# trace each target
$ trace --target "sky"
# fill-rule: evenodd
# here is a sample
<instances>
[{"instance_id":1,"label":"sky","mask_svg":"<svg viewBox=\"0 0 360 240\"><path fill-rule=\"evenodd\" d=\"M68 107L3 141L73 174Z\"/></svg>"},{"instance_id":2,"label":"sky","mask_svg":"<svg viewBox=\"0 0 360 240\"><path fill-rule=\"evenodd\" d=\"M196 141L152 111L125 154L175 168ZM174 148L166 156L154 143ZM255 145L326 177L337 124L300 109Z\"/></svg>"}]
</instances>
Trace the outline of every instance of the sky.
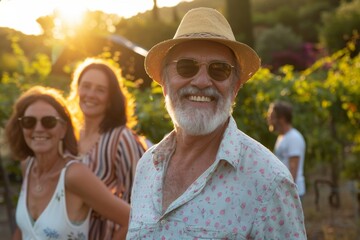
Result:
<instances>
[{"instance_id":1,"label":"sky","mask_svg":"<svg viewBox=\"0 0 360 240\"><path fill-rule=\"evenodd\" d=\"M153 8L153 0L0 0L0 27L9 27L30 35L38 35L42 33L42 30L40 26L35 20L40 17L53 14L55 8L63 12L63 14L67 16L68 20L76 20L76 17L80 16L80 13L90 10L90 11L99 10L109 14L117 14L126 18L133 16L140 12L144 12ZM169 7L177 5L180 2L190 0L157 0L158 7Z\"/></svg>"}]
</instances>

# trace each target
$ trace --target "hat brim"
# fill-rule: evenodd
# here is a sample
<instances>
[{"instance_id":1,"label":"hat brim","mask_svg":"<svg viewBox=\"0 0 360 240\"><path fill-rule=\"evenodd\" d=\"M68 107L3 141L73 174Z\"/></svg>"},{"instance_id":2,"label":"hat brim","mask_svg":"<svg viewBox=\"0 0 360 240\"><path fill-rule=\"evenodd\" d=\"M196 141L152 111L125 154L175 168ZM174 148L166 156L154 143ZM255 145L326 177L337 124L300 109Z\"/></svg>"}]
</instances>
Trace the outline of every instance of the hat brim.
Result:
<instances>
[{"instance_id":1,"label":"hat brim","mask_svg":"<svg viewBox=\"0 0 360 240\"><path fill-rule=\"evenodd\" d=\"M151 48L148 53L145 59L144 63L145 69L147 73L153 80L162 85L162 78L161 76L162 72L163 62L170 49L179 44L185 42L197 40L217 42L222 44L230 48L234 53L240 66L241 71L240 74L240 78L241 84L245 83L248 80L256 73L259 68L261 64L261 60L254 50L247 45L242 43L225 39L219 38L178 38L176 39L172 39L161 42Z\"/></svg>"}]
</instances>

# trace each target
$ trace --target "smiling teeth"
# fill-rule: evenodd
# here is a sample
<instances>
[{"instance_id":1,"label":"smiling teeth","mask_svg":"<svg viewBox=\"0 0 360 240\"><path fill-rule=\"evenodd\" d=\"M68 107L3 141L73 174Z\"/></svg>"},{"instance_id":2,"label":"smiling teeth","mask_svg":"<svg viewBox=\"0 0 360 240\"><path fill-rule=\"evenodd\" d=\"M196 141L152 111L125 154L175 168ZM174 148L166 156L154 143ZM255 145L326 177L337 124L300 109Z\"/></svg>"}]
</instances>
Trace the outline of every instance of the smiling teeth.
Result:
<instances>
[{"instance_id":1,"label":"smiling teeth","mask_svg":"<svg viewBox=\"0 0 360 240\"><path fill-rule=\"evenodd\" d=\"M39 141L48 139L45 137L33 137L34 140L39 140Z\"/></svg>"},{"instance_id":2,"label":"smiling teeth","mask_svg":"<svg viewBox=\"0 0 360 240\"><path fill-rule=\"evenodd\" d=\"M85 105L90 107L95 106L95 103L87 102L85 102Z\"/></svg>"},{"instance_id":3,"label":"smiling teeth","mask_svg":"<svg viewBox=\"0 0 360 240\"><path fill-rule=\"evenodd\" d=\"M204 96L191 96L190 95L189 100L193 101L202 102L209 102L212 100L208 97Z\"/></svg>"}]
</instances>

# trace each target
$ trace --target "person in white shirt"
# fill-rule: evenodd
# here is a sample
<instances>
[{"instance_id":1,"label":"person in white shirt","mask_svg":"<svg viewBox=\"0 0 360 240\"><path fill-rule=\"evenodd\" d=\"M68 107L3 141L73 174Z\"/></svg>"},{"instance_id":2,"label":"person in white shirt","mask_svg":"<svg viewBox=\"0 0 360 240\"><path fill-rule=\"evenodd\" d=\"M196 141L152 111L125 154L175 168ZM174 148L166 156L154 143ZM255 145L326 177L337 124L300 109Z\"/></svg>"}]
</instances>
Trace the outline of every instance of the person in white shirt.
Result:
<instances>
[{"instance_id":1,"label":"person in white shirt","mask_svg":"<svg viewBox=\"0 0 360 240\"><path fill-rule=\"evenodd\" d=\"M292 126L292 117L293 113L292 106L290 103L282 101L277 101L270 104L268 111L268 119L269 131L277 133L278 135L275 145L274 152L277 157L288 167L293 178L297 186L300 197L304 196L306 190L305 186L304 167L305 152L306 146L304 138L300 132Z\"/></svg>"}]
</instances>

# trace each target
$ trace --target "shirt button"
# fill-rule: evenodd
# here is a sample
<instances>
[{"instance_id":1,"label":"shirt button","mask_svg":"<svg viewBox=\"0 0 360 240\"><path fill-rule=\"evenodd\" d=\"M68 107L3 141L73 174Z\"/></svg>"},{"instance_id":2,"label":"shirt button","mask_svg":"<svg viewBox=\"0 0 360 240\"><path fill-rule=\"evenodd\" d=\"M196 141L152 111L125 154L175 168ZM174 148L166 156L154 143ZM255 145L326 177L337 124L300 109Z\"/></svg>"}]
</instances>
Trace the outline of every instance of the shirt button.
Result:
<instances>
[{"instance_id":1,"label":"shirt button","mask_svg":"<svg viewBox=\"0 0 360 240\"><path fill-rule=\"evenodd\" d=\"M161 225L164 225L168 222L166 220L161 220Z\"/></svg>"}]
</instances>

